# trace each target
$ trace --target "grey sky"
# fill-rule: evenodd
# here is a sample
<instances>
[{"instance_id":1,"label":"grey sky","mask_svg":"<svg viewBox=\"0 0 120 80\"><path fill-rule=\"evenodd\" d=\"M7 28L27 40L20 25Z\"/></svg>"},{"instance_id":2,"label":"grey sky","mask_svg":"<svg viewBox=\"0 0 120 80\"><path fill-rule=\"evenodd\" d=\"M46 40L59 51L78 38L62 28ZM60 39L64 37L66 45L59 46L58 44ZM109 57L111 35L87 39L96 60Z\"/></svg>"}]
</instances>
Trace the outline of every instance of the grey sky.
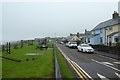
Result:
<instances>
[{"instance_id":1,"label":"grey sky","mask_svg":"<svg viewBox=\"0 0 120 80\"><path fill-rule=\"evenodd\" d=\"M23 2L5 2L3 3L2 4L2 37L3 35L2 39L6 41L10 40L17 40L33 38L38 37L46 37L51 36L49 37L54 37L56 32L56 36L68 36L70 32L71 33L75 33L80 32L80 33L84 32L84 29L90 30L92 29L101 22L102 22L111 18L112 16L113 11L118 11L118 3L116 2Z\"/></svg>"}]
</instances>

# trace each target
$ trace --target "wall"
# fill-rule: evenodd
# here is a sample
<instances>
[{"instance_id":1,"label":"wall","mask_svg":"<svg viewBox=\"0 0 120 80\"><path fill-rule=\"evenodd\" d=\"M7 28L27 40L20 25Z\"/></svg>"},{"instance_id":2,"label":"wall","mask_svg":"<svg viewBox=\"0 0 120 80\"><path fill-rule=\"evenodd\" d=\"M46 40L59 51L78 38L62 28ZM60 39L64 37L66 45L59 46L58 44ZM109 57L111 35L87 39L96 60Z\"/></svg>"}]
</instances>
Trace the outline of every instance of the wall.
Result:
<instances>
[{"instance_id":1,"label":"wall","mask_svg":"<svg viewBox=\"0 0 120 80\"><path fill-rule=\"evenodd\" d=\"M102 28L100 32L100 37L102 37L102 41L104 42L101 43L105 45L106 39L105 28Z\"/></svg>"},{"instance_id":2,"label":"wall","mask_svg":"<svg viewBox=\"0 0 120 80\"><path fill-rule=\"evenodd\" d=\"M100 42L100 35L95 36L91 37L90 38L90 43L87 44L98 45Z\"/></svg>"},{"instance_id":3,"label":"wall","mask_svg":"<svg viewBox=\"0 0 120 80\"><path fill-rule=\"evenodd\" d=\"M97 40L99 40L99 44L100 44L101 44L100 41L100 37L102 37L102 44L104 44L105 46L106 39L105 28L101 28L103 29L99 29L91 32L94 34L100 34L100 36L96 38L99 38ZM96 39L95 39L95 43L97 43L98 44L96 41Z\"/></svg>"}]
</instances>

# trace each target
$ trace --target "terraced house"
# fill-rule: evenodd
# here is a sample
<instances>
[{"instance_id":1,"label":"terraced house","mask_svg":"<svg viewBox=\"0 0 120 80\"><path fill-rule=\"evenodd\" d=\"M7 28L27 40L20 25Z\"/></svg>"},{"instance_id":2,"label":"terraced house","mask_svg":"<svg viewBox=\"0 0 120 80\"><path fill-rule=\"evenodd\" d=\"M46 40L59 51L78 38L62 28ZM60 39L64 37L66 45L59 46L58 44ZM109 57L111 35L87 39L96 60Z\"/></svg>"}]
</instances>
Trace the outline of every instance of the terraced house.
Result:
<instances>
[{"instance_id":1,"label":"terraced house","mask_svg":"<svg viewBox=\"0 0 120 80\"><path fill-rule=\"evenodd\" d=\"M114 13L112 15L112 19L110 19L106 21L99 23L96 27L91 30L91 35L90 35L86 38L86 42L89 44L96 45L106 45L110 46L117 42L120 42L120 17L118 13L114 11Z\"/></svg>"},{"instance_id":2,"label":"terraced house","mask_svg":"<svg viewBox=\"0 0 120 80\"><path fill-rule=\"evenodd\" d=\"M113 17L114 18L110 20L110 24L106 27L106 45L110 46L114 46L117 42L120 42L120 17L118 13L116 12L114 12Z\"/></svg>"}]
</instances>

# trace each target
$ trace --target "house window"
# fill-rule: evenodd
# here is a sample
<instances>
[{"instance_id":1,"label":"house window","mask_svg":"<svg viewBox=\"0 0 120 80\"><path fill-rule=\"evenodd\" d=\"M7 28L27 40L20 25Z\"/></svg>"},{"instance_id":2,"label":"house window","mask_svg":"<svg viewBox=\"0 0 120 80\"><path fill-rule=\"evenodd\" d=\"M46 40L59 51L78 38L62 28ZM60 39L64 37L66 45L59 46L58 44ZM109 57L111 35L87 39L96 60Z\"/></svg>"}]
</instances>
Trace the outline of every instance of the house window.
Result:
<instances>
[{"instance_id":1,"label":"house window","mask_svg":"<svg viewBox=\"0 0 120 80\"><path fill-rule=\"evenodd\" d=\"M100 42L102 45L103 42L103 38L101 36L100 38Z\"/></svg>"},{"instance_id":2,"label":"house window","mask_svg":"<svg viewBox=\"0 0 120 80\"><path fill-rule=\"evenodd\" d=\"M115 43L116 42L119 42L119 38L114 38Z\"/></svg>"},{"instance_id":3,"label":"house window","mask_svg":"<svg viewBox=\"0 0 120 80\"><path fill-rule=\"evenodd\" d=\"M88 43L90 43L90 38L88 38Z\"/></svg>"},{"instance_id":4,"label":"house window","mask_svg":"<svg viewBox=\"0 0 120 80\"><path fill-rule=\"evenodd\" d=\"M100 29L100 33L102 33L102 29Z\"/></svg>"},{"instance_id":5,"label":"house window","mask_svg":"<svg viewBox=\"0 0 120 80\"><path fill-rule=\"evenodd\" d=\"M109 27L109 30L112 30L112 27Z\"/></svg>"}]
</instances>

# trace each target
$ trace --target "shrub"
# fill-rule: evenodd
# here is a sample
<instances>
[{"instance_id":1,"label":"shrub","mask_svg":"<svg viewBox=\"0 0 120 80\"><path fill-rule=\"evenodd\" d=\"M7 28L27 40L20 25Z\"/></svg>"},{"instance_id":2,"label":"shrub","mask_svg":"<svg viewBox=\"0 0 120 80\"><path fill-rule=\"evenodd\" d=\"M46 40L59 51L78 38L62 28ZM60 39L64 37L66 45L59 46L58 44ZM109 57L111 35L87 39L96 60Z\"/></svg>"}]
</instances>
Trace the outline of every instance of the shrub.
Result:
<instances>
[{"instance_id":1,"label":"shrub","mask_svg":"<svg viewBox=\"0 0 120 80\"><path fill-rule=\"evenodd\" d=\"M120 42L116 43L116 46L119 47L120 47Z\"/></svg>"}]
</instances>

